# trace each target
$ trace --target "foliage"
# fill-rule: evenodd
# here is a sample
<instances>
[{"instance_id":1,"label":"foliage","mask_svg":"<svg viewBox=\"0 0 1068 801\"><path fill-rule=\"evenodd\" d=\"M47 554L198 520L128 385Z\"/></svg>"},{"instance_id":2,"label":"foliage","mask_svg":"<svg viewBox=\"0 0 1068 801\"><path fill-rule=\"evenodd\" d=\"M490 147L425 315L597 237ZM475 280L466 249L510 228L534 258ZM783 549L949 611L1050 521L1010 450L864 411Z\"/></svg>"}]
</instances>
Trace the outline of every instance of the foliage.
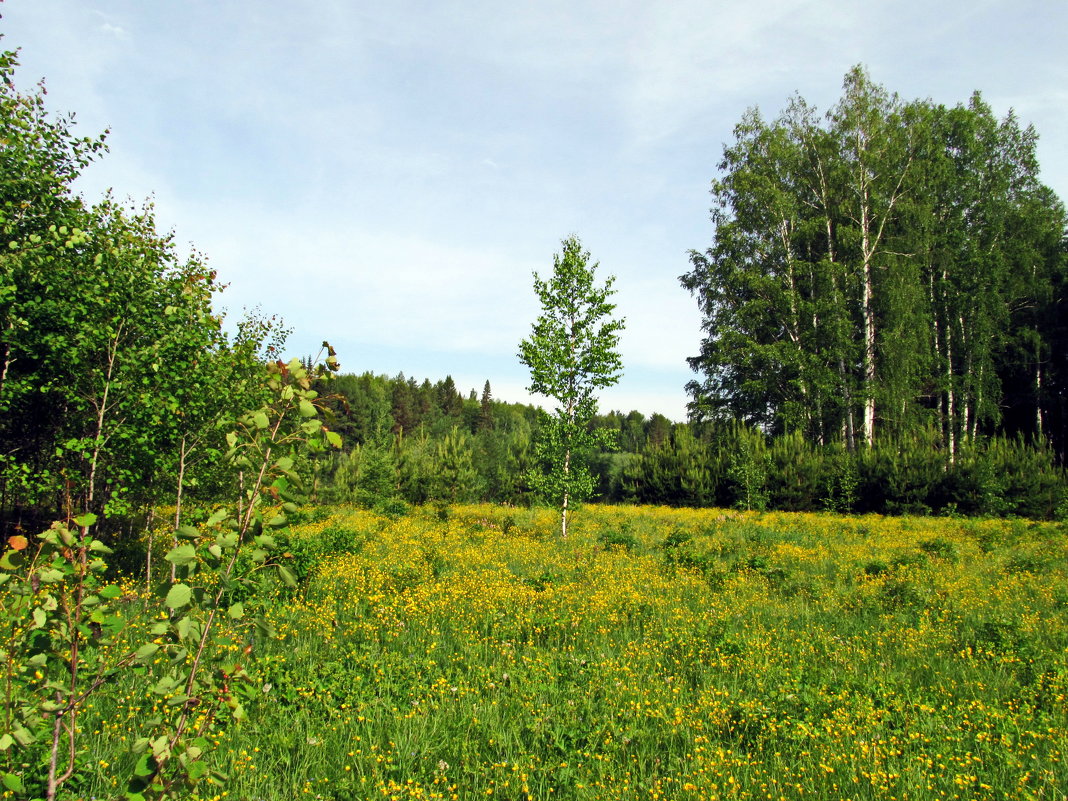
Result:
<instances>
[{"instance_id":1,"label":"foliage","mask_svg":"<svg viewBox=\"0 0 1068 801\"><path fill-rule=\"evenodd\" d=\"M76 138L71 117L53 117L46 112L43 87L24 95L14 85L15 54L1 53L0 64L0 138L4 142L0 180L0 402L0 528L9 532L21 524L31 528L79 509L99 515L99 533L111 541L123 518L162 500L177 500L179 525L183 490L193 488L207 494L230 489L220 485L222 451L208 446L222 419L261 401L254 377L262 343L281 331L270 321L245 321L232 341L223 334L220 319L210 308L219 286L199 253L180 259L171 235L158 234L152 206L127 207L108 197L91 207L71 188L80 171L103 151L103 139Z\"/></svg>"},{"instance_id":2,"label":"foliage","mask_svg":"<svg viewBox=\"0 0 1068 801\"><path fill-rule=\"evenodd\" d=\"M733 431L733 442L732 453L727 472L727 477L734 487L735 505L738 509L763 511L767 507L768 499L766 489L768 466L770 461L763 435L757 431L738 426Z\"/></svg>"},{"instance_id":3,"label":"foliage","mask_svg":"<svg viewBox=\"0 0 1068 801\"><path fill-rule=\"evenodd\" d=\"M532 473L531 484L561 511L561 534L566 538L569 511L592 493L593 483L586 461L588 451L598 445L606 446L606 429L589 430L596 408L595 391L617 383L623 366L617 348L623 321L610 318L615 306L609 302L614 278L609 277L603 286L596 285L596 263L589 265L589 253L582 250L581 241L572 236L562 241L562 253L554 256L554 273L546 282L534 275L534 287L541 305L541 313L533 325L531 336L520 343L520 360L532 371L529 390L555 400L556 407L552 413L542 413L534 446L536 459L544 471Z\"/></svg>"},{"instance_id":4,"label":"foliage","mask_svg":"<svg viewBox=\"0 0 1068 801\"><path fill-rule=\"evenodd\" d=\"M394 520L350 507L323 510L326 519L290 526L290 538L313 542L325 535L362 544L356 550L325 559L312 573L303 598L269 608L277 635L258 644L256 698L245 701L248 720L221 732L211 763L230 774L228 797L264 799L458 796L605 799L765 798L768 788L789 799L977 798L1055 797L1068 777L1063 761L1068 721L1062 700L1068 679L1067 553L1061 526L1031 522L595 506L577 518L567 541L553 536L557 519L552 511L456 505L442 521L431 507ZM91 711L101 722L95 750L100 759L118 764L128 723L151 708L148 699L120 684ZM101 769L85 787L85 796L114 797L111 771ZM189 797L210 799L220 791L202 786Z\"/></svg>"},{"instance_id":5,"label":"foliage","mask_svg":"<svg viewBox=\"0 0 1068 801\"><path fill-rule=\"evenodd\" d=\"M182 525L176 532L181 541L165 556L181 580L160 582L163 616L142 628L143 643L126 637L141 601L118 585L103 582L109 548L89 533L97 517L88 512L67 523L57 522L40 536L36 549L21 535L10 537L0 567L0 622L3 632L4 687L0 761L4 786L19 797L57 798L68 781L79 794L92 754L86 747L85 714L102 688L135 671L142 689L159 698L157 713L141 721L132 748L135 759L127 799L184 797L198 782L226 780L204 760L220 714L227 710L235 721L245 717L239 685L250 678L246 668L253 645L238 624L246 619L244 604L232 598L240 589L259 585L275 541L267 530L284 524L301 487L293 461L299 448L340 447L340 439L317 419L316 394L308 374L296 359L288 365L273 363L265 367L265 384L272 398L266 405L238 417L227 437L227 459L249 479L235 507L216 510L202 529ZM296 584L292 572L277 562L272 565L283 582ZM148 602L143 611L153 615L161 604Z\"/></svg>"},{"instance_id":6,"label":"foliage","mask_svg":"<svg viewBox=\"0 0 1068 801\"><path fill-rule=\"evenodd\" d=\"M775 434L797 431L814 444L842 441L848 449L907 439L933 430L947 463L979 436L1021 434L1035 442L1048 439L1063 461L1066 442L1062 402L1050 386L1062 386L1067 342L1058 318L1068 264L1064 245L1067 220L1061 201L1039 183L1034 130L1022 126L1012 113L999 121L977 93L967 104L948 108L928 100L907 102L878 85L858 66L845 75L841 100L822 118L799 96L770 122L753 109L745 113L723 153L719 176L713 183L715 237L708 251L691 253L691 270L680 280L698 298L706 337L691 364L702 376L689 385L693 419L739 419Z\"/></svg>"}]
</instances>

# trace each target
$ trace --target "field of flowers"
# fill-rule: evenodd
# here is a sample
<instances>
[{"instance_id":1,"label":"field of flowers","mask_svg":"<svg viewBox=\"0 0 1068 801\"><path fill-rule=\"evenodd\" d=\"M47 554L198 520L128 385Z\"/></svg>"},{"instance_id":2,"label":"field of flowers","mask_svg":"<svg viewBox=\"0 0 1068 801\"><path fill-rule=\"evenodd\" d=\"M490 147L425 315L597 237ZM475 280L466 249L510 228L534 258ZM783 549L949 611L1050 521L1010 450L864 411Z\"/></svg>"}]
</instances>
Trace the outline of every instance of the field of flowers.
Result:
<instances>
[{"instance_id":1,"label":"field of flowers","mask_svg":"<svg viewBox=\"0 0 1068 801\"><path fill-rule=\"evenodd\" d=\"M215 733L216 757L232 781L204 798L445 799L1065 799L1068 791L1068 540L1064 524L589 506L578 515L568 541L556 538L552 512L489 506L422 508L394 519L351 508L320 509L286 533L287 557L305 580L299 593L270 601L275 637L256 644L256 689L246 721ZM86 795L114 795L112 763L124 759L123 734L150 704L131 686L101 701L94 745L101 766Z\"/></svg>"}]
</instances>

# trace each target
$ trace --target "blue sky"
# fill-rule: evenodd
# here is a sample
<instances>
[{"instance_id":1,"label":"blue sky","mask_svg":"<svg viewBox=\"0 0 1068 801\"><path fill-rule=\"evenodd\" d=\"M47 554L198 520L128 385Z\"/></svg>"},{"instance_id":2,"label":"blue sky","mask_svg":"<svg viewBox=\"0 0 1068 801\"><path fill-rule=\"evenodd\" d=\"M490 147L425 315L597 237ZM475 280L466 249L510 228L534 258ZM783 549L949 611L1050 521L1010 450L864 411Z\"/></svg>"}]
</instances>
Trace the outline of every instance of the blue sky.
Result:
<instances>
[{"instance_id":1,"label":"blue sky","mask_svg":"<svg viewBox=\"0 0 1068 801\"><path fill-rule=\"evenodd\" d=\"M708 190L724 145L747 106L775 115L795 91L824 111L837 100L846 70L864 62L875 80L903 96L954 104L980 89L999 116L1011 109L1038 129L1043 181L1068 198L1068 5L1062 2L786 0L635 2L449 2L309 0L7 0L0 7L5 48L22 48L18 82L25 89L44 76L52 110L74 112L85 135L110 128L110 153L86 172L80 190L93 201L108 187L137 201L153 196L161 225L204 254L229 287L221 303L237 316L246 305L280 313L293 328L293 354L313 353L324 338L334 343L345 370L453 379L464 392L489 380L498 399L526 400L527 373L514 355L538 311L530 274L548 273L562 237L577 233L604 275L616 275L618 313L628 321L621 345L626 372L618 386L603 393L601 407L685 417L686 358L698 351L700 321L695 301L677 284L691 249L704 250L712 240Z\"/></svg>"}]
</instances>

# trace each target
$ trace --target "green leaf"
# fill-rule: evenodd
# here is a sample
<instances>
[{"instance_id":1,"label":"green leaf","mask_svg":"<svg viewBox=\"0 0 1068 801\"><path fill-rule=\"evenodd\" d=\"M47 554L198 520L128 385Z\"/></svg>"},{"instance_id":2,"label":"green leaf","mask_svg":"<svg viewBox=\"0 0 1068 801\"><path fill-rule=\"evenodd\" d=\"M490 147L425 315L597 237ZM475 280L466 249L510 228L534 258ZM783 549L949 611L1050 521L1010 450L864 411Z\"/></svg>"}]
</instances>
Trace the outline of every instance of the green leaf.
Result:
<instances>
[{"instance_id":1,"label":"green leaf","mask_svg":"<svg viewBox=\"0 0 1068 801\"><path fill-rule=\"evenodd\" d=\"M175 625L176 631L180 640L186 639L189 635L193 621L191 617L187 616L177 621Z\"/></svg>"},{"instance_id":2,"label":"green leaf","mask_svg":"<svg viewBox=\"0 0 1068 801\"><path fill-rule=\"evenodd\" d=\"M0 560L0 569L12 571L18 570L25 562L25 558L20 551L9 550L4 553Z\"/></svg>"},{"instance_id":3,"label":"green leaf","mask_svg":"<svg viewBox=\"0 0 1068 801\"><path fill-rule=\"evenodd\" d=\"M187 773L191 781L195 782L202 778L208 771L207 765L201 761L194 761L187 767Z\"/></svg>"},{"instance_id":4,"label":"green leaf","mask_svg":"<svg viewBox=\"0 0 1068 801\"><path fill-rule=\"evenodd\" d=\"M226 519L229 513L226 508L221 508L213 512L206 522L207 527L214 527Z\"/></svg>"},{"instance_id":5,"label":"green leaf","mask_svg":"<svg viewBox=\"0 0 1068 801\"><path fill-rule=\"evenodd\" d=\"M4 772L2 779L3 786L7 789L15 793L25 793L25 788L22 779L14 774Z\"/></svg>"},{"instance_id":6,"label":"green leaf","mask_svg":"<svg viewBox=\"0 0 1068 801\"><path fill-rule=\"evenodd\" d=\"M99 540L93 539L89 545L89 550L93 552L108 555L113 553L113 549L112 549Z\"/></svg>"},{"instance_id":7,"label":"green leaf","mask_svg":"<svg viewBox=\"0 0 1068 801\"><path fill-rule=\"evenodd\" d=\"M242 602L237 602L229 607L228 612L229 617L236 620L241 619L244 615L244 610Z\"/></svg>"},{"instance_id":8,"label":"green leaf","mask_svg":"<svg viewBox=\"0 0 1068 801\"><path fill-rule=\"evenodd\" d=\"M45 611L39 607L35 607L32 613L33 625L30 627L35 629L44 627L47 621L47 615Z\"/></svg>"},{"instance_id":9,"label":"green leaf","mask_svg":"<svg viewBox=\"0 0 1068 801\"><path fill-rule=\"evenodd\" d=\"M14 738L8 733L6 732L2 735L0 735L0 751L5 751L11 748L11 747L15 742Z\"/></svg>"},{"instance_id":10,"label":"green leaf","mask_svg":"<svg viewBox=\"0 0 1068 801\"><path fill-rule=\"evenodd\" d=\"M262 410L253 414L253 422L258 429L265 429L268 427L269 423L267 415Z\"/></svg>"},{"instance_id":11,"label":"green leaf","mask_svg":"<svg viewBox=\"0 0 1068 801\"><path fill-rule=\"evenodd\" d=\"M64 573L61 570L53 568L46 568L38 571L38 575L42 583L56 583L62 581L64 577Z\"/></svg>"},{"instance_id":12,"label":"green leaf","mask_svg":"<svg viewBox=\"0 0 1068 801\"><path fill-rule=\"evenodd\" d=\"M157 763L153 753L144 753L137 762L134 769L134 775L140 777L146 777L154 775L157 769Z\"/></svg>"},{"instance_id":13,"label":"green leaf","mask_svg":"<svg viewBox=\"0 0 1068 801\"><path fill-rule=\"evenodd\" d=\"M299 403L299 410L301 417L310 418L317 415L317 411L314 405L307 400L301 399Z\"/></svg>"},{"instance_id":14,"label":"green leaf","mask_svg":"<svg viewBox=\"0 0 1068 801\"><path fill-rule=\"evenodd\" d=\"M134 656L135 661L139 662L143 662L153 655L159 650L160 646L154 643L149 643L144 645L143 645L135 651Z\"/></svg>"},{"instance_id":15,"label":"green leaf","mask_svg":"<svg viewBox=\"0 0 1068 801\"><path fill-rule=\"evenodd\" d=\"M16 724L12 729L11 733L20 746L26 747L32 744L35 740L34 734L28 729L23 726Z\"/></svg>"},{"instance_id":16,"label":"green leaf","mask_svg":"<svg viewBox=\"0 0 1068 801\"><path fill-rule=\"evenodd\" d=\"M195 539L199 538L200 534L198 530L195 527L187 525L183 525L176 529L176 534L179 538L186 539Z\"/></svg>"},{"instance_id":17,"label":"green leaf","mask_svg":"<svg viewBox=\"0 0 1068 801\"><path fill-rule=\"evenodd\" d=\"M259 636L263 638L273 638L277 633L275 628L269 620L261 616L256 618L254 622L256 631Z\"/></svg>"},{"instance_id":18,"label":"green leaf","mask_svg":"<svg viewBox=\"0 0 1068 801\"><path fill-rule=\"evenodd\" d=\"M184 566L196 561L196 553L195 546L190 543L184 543L170 550L164 557L166 561L170 562L176 566Z\"/></svg>"},{"instance_id":19,"label":"green leaf","mask_svg":"<svg viewBox=\"0 0 1068 801\"><path fill-rule=\"evenodd\" d=\"M341 435L333 431L327 430L325 434L328 444L333 447L340 449L343 443Z\"/></svg>"},{"instance_id":20,"label":"green leaf","mask_svg":"<svg viewBox=\"0 0 1068 801\"><path fill-rule=\"evenodd\" d=\"M120 597L122 593L122 591L120 587L116 585L109 585L102 588L98 593L100 597L110 600Z\"/></svg>"},{"instance_id":21,"label":"green leaf","mask_svg":"<svg viewBox=\"0 0 1068 801\"><path fill-rule=\"evenodd\" d=\"M183 583L179 583L172 586L166 597L165 602L166 606L171 609L177 609L186 605L190 602L192 595L192 591L190 587Z\"/></svg>"},{"instance_id":22,"label":"green leaf","mask_svg":"<svg viewBox=\"0 0 1068 801\"><path fill-rule=\"evenodd\" d=\"M97 520L97 516L95 514L87 512L73 519L73 522L80 527L89 527L95 524Z\"/></svg>"},{"instance_id":23,"label":"green leaf","mask_svg":"<svg viewBox=\"0 0 1068 801\"><path fill-rule=\"evenodd\" d=\"M281 471L286 472L291 471L294 465L294 461L291 457L283 456L276 461L276 465Z\"/></svg>"},{"instance_id":24,"label":"green leaf","mask_svg":"<svg viewBox=\"0 0 1068 801\"><path fill-rule=\"evenodd\" d=\"M151 744L152 753L158 758L164 758L170 754L169 737L164 734L156 738Z\"/></svg>"},{"instance_id":25,"label":"green leaf","mask_svg":"<svg viewBox=\"0 0 1068 801\"><path fill-rule=\"evenodd\" d=\"M291 588L297 588L297 581L295 576L290 569L282 565L277 566L279 577L285 585Z\"/></svg>"}]
</instances>

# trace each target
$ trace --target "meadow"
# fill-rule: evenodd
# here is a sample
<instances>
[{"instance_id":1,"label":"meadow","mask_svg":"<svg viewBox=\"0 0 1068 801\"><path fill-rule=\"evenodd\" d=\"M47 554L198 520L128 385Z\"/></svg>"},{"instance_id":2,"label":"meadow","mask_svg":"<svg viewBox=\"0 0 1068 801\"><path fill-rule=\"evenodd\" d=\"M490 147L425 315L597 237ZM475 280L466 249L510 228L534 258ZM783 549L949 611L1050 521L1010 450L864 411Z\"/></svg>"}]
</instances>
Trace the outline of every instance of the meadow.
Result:
<instances>
[{"instance_id":1,"label":"meadow","mask_svg":"<svg viewBox=\"0 0 1068 801\"><path fill-rule=\"evenodd\" d=\"M231 777L225 785L199 784L200 799L321 799L1065 799L1068 786L1068 543L1064 524L1022 521L768 513L590 505L577 515L568 540L555 536L553 512L485 505L423 507L393 517L344 506L313 509L278 537L301 587L245 601L265 607L275 631L254 641L246 720L214 729L208 757ZM119 795L138 723L166 702L133 676L98 696L91 711L92 770L76 789L82 798Z\"/></svg>"}]
</instances>

